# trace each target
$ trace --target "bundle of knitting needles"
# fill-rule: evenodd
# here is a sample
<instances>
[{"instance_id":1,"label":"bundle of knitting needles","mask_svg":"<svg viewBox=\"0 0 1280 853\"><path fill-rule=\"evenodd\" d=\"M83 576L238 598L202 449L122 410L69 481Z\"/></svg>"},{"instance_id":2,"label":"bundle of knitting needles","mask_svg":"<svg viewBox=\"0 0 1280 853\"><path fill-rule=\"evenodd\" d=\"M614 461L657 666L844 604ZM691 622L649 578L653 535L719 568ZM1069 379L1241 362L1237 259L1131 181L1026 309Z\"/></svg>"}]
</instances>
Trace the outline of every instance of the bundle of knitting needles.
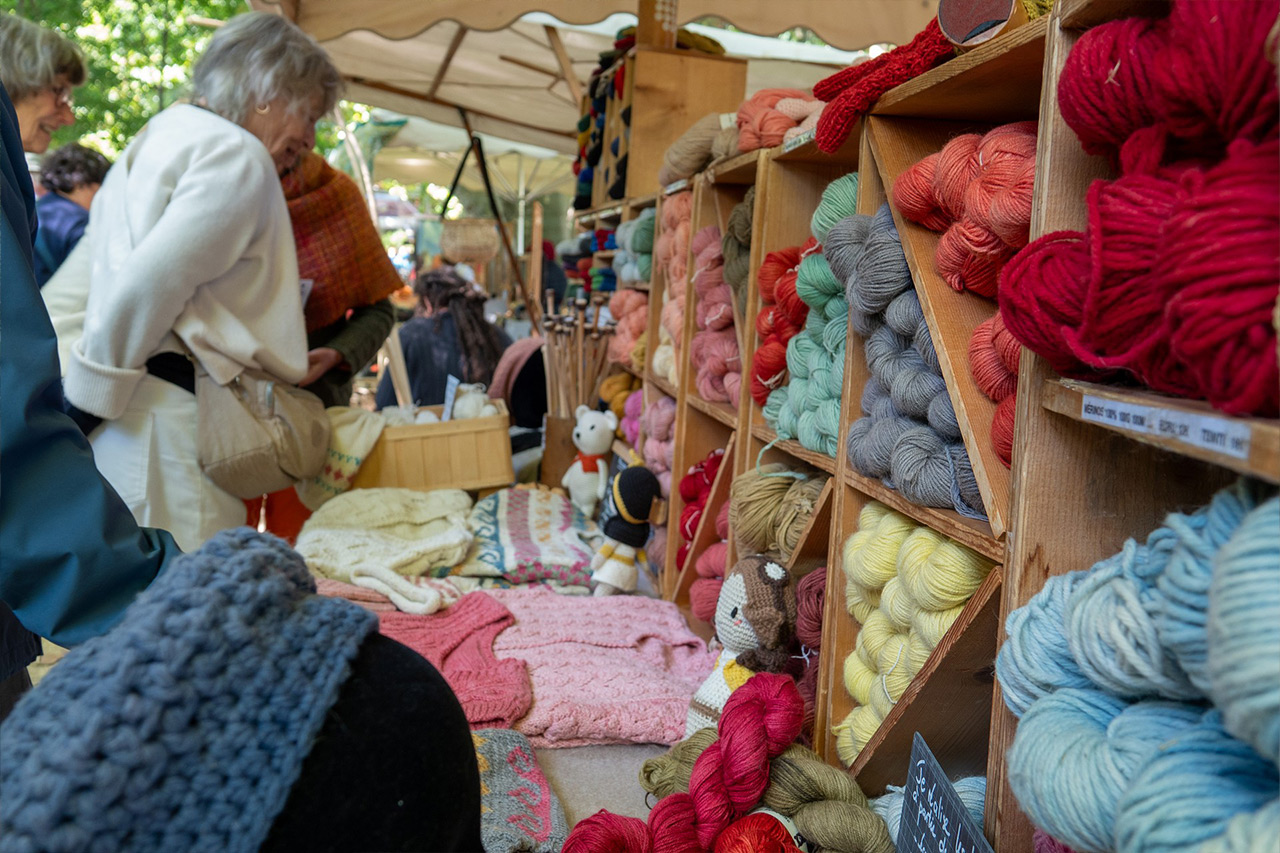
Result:
<instances>
[{"instance_id":1,"label":"bundle of knitting needles","mask_svg":"<svg viewBox=\"0 0 1280 853\"><path fill-rule=\"evenodd\" d=\"M607 358L609 343L616 329L615 322L601 323L601 313L606 300L604 294L594 294L589 304L586 298L565 301L563 313L555 314L552 293L547 291L547 309L542 318L543 347L548 397L548 414L553 417L572 418L578 405L595 408L598 401L598 386L608 369ZM590 303L592 310L589 319L587 308Z\"/></svg>"}]
</instances>

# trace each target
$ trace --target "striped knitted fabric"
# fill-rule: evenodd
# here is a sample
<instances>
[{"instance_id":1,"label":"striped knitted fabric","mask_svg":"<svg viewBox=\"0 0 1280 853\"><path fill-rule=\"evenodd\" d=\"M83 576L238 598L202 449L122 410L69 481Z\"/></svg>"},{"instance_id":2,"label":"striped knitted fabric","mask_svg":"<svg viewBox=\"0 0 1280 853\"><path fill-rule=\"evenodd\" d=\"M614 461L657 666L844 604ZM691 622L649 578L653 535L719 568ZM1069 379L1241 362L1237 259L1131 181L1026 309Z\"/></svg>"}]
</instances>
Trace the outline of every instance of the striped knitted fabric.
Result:
<instances>
[{"instance_id":1,"label":"striped knitted fabric","mask_svg":"<svg viewBox=\"0 0 1280 853\"><path fill-rule=\"evenodd\" d=\"M136 599L116 628L73 649L18 705L0 729L0 790L0 828L5 852L86 850L245 853L259 849L281 809L364 640L376 627L376 616L350 602L314 595L315 586L301 558L280 539L241 528L217 534L198 551L179 558Z\"/></svg>"}]
</instances>

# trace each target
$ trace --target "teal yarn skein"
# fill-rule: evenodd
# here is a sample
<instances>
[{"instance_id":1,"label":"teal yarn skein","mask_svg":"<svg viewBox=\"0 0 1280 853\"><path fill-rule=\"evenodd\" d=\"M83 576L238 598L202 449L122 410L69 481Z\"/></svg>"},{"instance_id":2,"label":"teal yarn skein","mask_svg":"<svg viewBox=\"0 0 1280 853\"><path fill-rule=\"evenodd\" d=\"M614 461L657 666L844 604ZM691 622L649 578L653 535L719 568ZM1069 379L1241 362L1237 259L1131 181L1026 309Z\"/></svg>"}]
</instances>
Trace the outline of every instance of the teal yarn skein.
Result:
<instances>
[{"instance_id":1,"label":"teal yarn skein","mask_svg":"<svg viewBox=\"0 0 1280 853\"><path fill-rule=\"evenodd\" d=\"M1075 589L1088 575L1088 571L1075 571L1049 577L1043 588L1025 605L1012 611L1006 619L1006 638L997 655L996 672L1004 702L1015 717L1022 717L1034 701L1061 688L1089 688L1093 685L1080 669L1069 649L1065 634L1065 618L1068 602Z\"/></svg>"},{"instance_id":2,"label":"teal yarn skein","mask_svg":"<svg viewBox=\"0 0 1280 853\"><path fill-rule=\"evenodd\" d=\"M1065 625L1069 648L1084 674L1099 686L1118 696L1132 698L1152 696L1188 700L1201 698L1203 694L1193 685L1168 648L1160 642L1153 615L1157 602L1152 576L1153 549L1129 539L1118 553L1097 563L1075 589L1067 605Z\"/></svg>"},{"instance_id":3,"label":"teal yarn skein","mask_svg":"<svg viewBox=\"0 0 1280 853\"><path fill-rule=\"evenodd\" d=\"M812 236L820 243L825 243L832 227L842 219L856 213L859 181L857 172L852 172L833 181L824 189L819 203L811 219L810 226Z\"/></svg>"},{"instance_id":4,"label":"teal yarn skein","mask_svg":"<svg viewBox=\"0 0 1280 853\"><path fill-rule=\"evenodd\" d=\"M1254 813L1280 794L1280 778L1275 764L1263 758L1247 744L1233 738L1222 727L1220 711L1209 710L1197 724L1166 739L1132 780L1116 807L1115 844L1116 853L1175 853L1190 849L1225 832L1229 821L1238 815Z\"/></svg>"},{"instance_id":5,"label":"teal yarn skein","mask_svg":"<svg viewBox=\"0 0 1280 853\"><path fill-rule=\"evenodd\" d=\"M1216 556L1209 598L1208 633L1208 667L1210 675L1210 697L1222 711L1226 731L1251 745L1272 762L1280 762L1280 497L1273 497L1250 512Z\"/></svg>"},{"instance_id":6,"label":"teal yarn skein","mask_svg":"<svg viewBox=\"0 0 1280 853\"><path fill-rule=\"evenodd\" d=\"M1115 823L1118 803L1133 778L1169 738L1199 723L1204 709L1165 701L1144 701L1129 705L1125 700L1097 690L1064 688L1034 701L1021 718L1007 759L1010 784L1019 804L1035 824L1079 853L1110 853L1114 848Z\"/></svg>"}]
</instances>

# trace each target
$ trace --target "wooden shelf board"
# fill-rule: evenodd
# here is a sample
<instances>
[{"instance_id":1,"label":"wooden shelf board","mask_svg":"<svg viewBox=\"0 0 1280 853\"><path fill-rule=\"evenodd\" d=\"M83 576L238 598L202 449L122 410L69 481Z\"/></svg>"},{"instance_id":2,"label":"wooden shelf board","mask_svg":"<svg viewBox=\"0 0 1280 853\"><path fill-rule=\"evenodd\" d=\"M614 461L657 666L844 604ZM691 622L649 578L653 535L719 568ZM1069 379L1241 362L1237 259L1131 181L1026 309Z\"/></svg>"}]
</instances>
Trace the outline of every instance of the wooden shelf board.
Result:
<instances>
[{"instance_id":1,"label":"wooden shelf board","mask_svg":"<svg viewBox=\"0 0 1280 853\"><path fill-rule=\"evenodd\" d=\"M644 378L642 373L633 367L630 363L624 362L614 362L623 372L628 374L637 379L643 380Z\"/></svg>"},{"instance_id":2,"label":"wooden shelf board","mask_svg":"<svg viewBox=\"0 0 1280 853\"><path fill-rule=\"evenodd\" d=\"M1139 16L1155 17L1165 15L1169 9L1169 0L1057 0L1059 6L1060 24L1063 29L1085 29L1114 19Z\"/></svg>"},{"instance_id":3,"label":"wooden shelf board","mask_svg":"<svg viewBox=\"0 0 1280 853\"><path fill-rule=\"evenodd\" d=\"M772 150L771 156L777 161L792 163L809 163L844 166L846 171L852 171L858 168L863 122L858 121L846 140L837 151L831 153L821 152L816 143L814 133L810 131L785 142Z\"/></svg>"},{"instance_id":4,"label":"wooden shelf board","mask_svg":"<svg viewBox=\"0 0 1280 853\"><path fill-rule=\"evenodd\" d=\"M876 732L857 757L850 771L868 797L883 793L887 785L904 785L915 731L921 733L947 773L953 777L986 774L996 639L1000 614L1001 567L997 566L980 586Z\"/></svg>"},{"instance_id":5,"label":"wooden shelf board","mask_svg":"<svg viewBox=\"0 0 1280 853\"><path fill-rule=\"evenodd\" d=\"M620 289L626 289L635 290L640 292L649 293L651 288L650 282L642 281L625 281L620 283Z\"/></svg>"},{"instance_id":6,"label":"wooden shelf board","mask_svg":"<svg viewBox=\"0 0 1280 853\"><path fill-rule=\"evenodd\" d=\"M587 218L608 219L619 218L625 205L623 202L611 201L610 203L602 205L582 211L575 211L573 217L576 222Z\"/></svg>"},{"instance_id":7,"label":"wooden shelf board","mask_svg":"<svg viewBox=\"0 0 1280 853\"><path fill-rule=\"evenodd\" d=\"M797 580L827 563L832 514L833 498L836 482L834 477L828 479L815 503L813 512L801 533L797 544L785 566L790 576Z\"/></svg>"},{"instance_id":8,"label":"wooden shelf board","mask_svg":"<svg viewBox=\"0 0 1280 853\"><path fill-rule=\"evenodd\" d=\"M908 220L894 207L892 212L951 399L993 533L1000 539L1008 528L1010 497L1010 473L996 453L990 437L996 404L980 390L969 369L968 348L974 329L997 312L996 302L968 292L955 293L936 271L935 254L941 235ZM871 117L867 131L887 197L892 198L892 186L898 175L927 155L939 151L948 140L971 126L947 121Z\"/></svg>"},{"instance_id":9,"label":"wooden shelf board","mask_svg":"<svg viewBox=\"0 0 1280 853\"><path fill-rule=\"evenodd\" d=\"M941 118L952 118L999 123L1036 117L1039 105L1046 39L1050 18L1046 15L996 38L886 92L872 108L870 114Z\"/></svg>"},{"instance_id":10,"label":"wooden shelf board","mask_svg":"<svg viewBox=\"0 0 1280 853\"><path fill-rule=\"evenodd\" d=\"M687 396L688 403L696 409L731 428L737 427L737 413L730 407L728 403L707 401L703 400L694 393L690 392Z\"/></svg>"},{"instance_id":11,"label":"wooden shelf board","mask_svg":"<svg viewBox=\"0 0 1280 853\"><path fill-rule=\"evenodd\" d=\"M708 183L733 184L755 184L758 164L765 152L764 148L751 151L744 152L712 164L703 172Z\"/></svg>"},{"instance_id":12,"label":"wooden shelf board","mask_svg":"<svg viewBox=\"0 0 1280 853\"><path fill-rule=\"evenodd\" d=\"M673 386L665 379L659 377L650 371L645 375L645 382L652 385L674 401L677 399L677 393Z\"/></svg>"},{"instance_id":13,"label":"wooden shelf board","mask_svg":"<svg viewBox=\"0 0 1280 853\"><path fill-rule=\"evenodd\" d=\"M1274 483L1280 483L1280 420L1231 417L1215 410L1205 402L1171 397L1148 391L1112 387L1067 379L1049 379L1043 386L1042 405L1046 410L1117 432L1135 440L1178 454L1201 460ZM1127 424L1101 422L1084 411L1085 400L1091 397L1120 404L1118 412L1145 415L1155 432L1149 432L1131 420ZM1223 447L1237 447L1233 453Z\"/></svg>"},{"instance_id":14,"label":"wooden shelf board","mask_svg":"<svg viewBox=\"0 0 1280 853\"><path fill-rule=\"evenodd\" d=\"M652 193L647 195L632 198L625 200L625 206L637 213L651 207L655 207L659 193Z\"/></svg>"},{"instance_id":15,"label":"wooden shelf board","mask_svg":"<svg viewBox=\"0 0 1280 853\"><path fill-rule=\"evenodd\" d=\"M773 448L802 461L829 474L834 474L836 461L834 458L808 449L795 440L779 440L774 430L765 423L760 422L752 424L752 433L755 438L767 444L772 443Z\"/></svg>"},{"instance_id":16,"label":"wooden shelf board","mask_svg":"<svg viewBox=\"0 0 1280 853\"><path fill-rule=\"evenodd\" d=\"M612 260L617 254L617 249L608 249L606 250L597 250L592 253L594 258L598 260Z\"/></svg>"},{"instance_id":17,"label":"wooden shelf board","mask_svg":"<svg viewBox=\"0 0 1280 853\"><path fill-rule=\"evenodd\" d=\"M1004 562L1006 547L1005 542L994 538L988 523L963 516L951 509L920 506L910 501L899 492L874 479L865 476L850 467L845 473L846 483L849 487L934 530L997 562Z\"/></svg>"}]
</instances>

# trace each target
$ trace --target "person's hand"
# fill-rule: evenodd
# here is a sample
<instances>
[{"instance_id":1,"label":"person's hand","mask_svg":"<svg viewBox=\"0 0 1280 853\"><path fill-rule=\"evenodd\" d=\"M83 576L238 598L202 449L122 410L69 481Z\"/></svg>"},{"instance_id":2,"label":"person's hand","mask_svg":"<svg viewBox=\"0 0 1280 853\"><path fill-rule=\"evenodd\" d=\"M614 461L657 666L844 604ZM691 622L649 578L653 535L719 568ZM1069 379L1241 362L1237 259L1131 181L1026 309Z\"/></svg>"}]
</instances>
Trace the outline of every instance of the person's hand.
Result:
<instances>
[{"instance_id":1,"label":"person's hand","mask_svg":"<svg viewBox=\"0 0 1280 853\"><path fill-rule=\"evenodd\" d=\"M307 373L300 382L299 386L304 388L314 383L330 370L343 362L343 355L335 349L326 347L320 347L309 351L308 356L309 368Z\"/></svg>"}]
</instances>

